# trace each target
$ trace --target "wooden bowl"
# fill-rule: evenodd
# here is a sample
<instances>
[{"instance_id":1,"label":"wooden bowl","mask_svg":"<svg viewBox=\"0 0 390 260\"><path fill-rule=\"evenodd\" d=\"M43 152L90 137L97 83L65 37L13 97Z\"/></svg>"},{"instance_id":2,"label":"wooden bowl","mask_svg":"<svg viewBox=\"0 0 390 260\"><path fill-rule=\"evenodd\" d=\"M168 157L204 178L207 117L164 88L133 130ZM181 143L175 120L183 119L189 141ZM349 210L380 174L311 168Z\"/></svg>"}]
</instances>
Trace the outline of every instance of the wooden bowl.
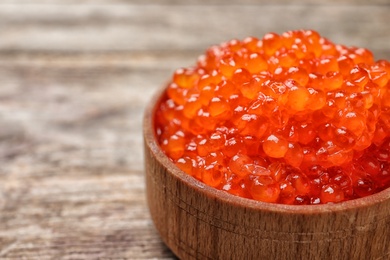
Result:
<instances>
[{"instance_id":1,"label":"wooden bowl","mask_svg":"<svg viewBox=\"0 0 390 260\"><path fill-rule=\"evenodd\" d=\"M164 94L163 89L152 101L146 110L144 117L144 135L147 199L153 221L166 245L181 259L365 259L390 259L390 189L367 197L335 204L297 206L266 203L242 198L208 186L180 170L161 150L156 140L153 118L157 104Z\"/></svg>"}]
</instances>

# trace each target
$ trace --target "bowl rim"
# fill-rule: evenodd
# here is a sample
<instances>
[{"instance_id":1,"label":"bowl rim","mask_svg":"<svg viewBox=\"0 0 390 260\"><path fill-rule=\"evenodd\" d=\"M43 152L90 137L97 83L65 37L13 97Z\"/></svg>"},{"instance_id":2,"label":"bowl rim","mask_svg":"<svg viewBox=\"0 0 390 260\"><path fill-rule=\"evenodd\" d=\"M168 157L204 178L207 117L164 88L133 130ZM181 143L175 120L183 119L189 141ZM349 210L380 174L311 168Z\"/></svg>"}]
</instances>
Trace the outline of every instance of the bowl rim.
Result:
<instances>
[{"instance_id":1,"label":"bowl rim","mask_svg":"<svg viewBox=\"0 0 390 260\"><path fill-rule=\"evenodd\" d=\"M197 192L201 193L209 198L220 202L229 204L235 207L239 207L247 209L258 210L277 213L292 214L325 214L331 212L347 211L376 206L380 203L390 199L390 187L371 195L356 199L344 201L339 203L332 203L313 205L293 205L274 203L263 202L234 195L222 190L217 189L202 182L178 168L165 154L158 143L154 129L154 116L158 105L161 100L166 94L167 84L166 84L155 93L146 107L144 112L143 123L143 135L145 143L156 159L171 175Z\"/></svg>"}]
</instances>

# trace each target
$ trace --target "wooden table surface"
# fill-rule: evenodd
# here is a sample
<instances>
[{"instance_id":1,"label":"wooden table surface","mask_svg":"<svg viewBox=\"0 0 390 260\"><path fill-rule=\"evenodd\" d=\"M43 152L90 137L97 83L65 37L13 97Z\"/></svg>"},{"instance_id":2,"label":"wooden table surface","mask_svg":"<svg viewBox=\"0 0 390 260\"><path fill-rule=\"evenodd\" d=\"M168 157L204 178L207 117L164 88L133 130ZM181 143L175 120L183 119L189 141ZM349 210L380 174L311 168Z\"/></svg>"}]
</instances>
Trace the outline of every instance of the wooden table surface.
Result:
<instances>
[{"instance_id":1,"label":"wooden table surface","mask_svg":"<svg viewBox=\"0 0 390 260\"><path fill-rule=\"evenodd\" d=\"M240 5L229 0L189 1L162 0L158 1L126 0L35 0L3 0L0 4L0 259L170 259L174 257L161 241L150 219L144 193L142 126L143 110L153 93L168 80L175 68L191 65L207 46L234 38L241 39L249 35L261 37L268 31L282 32L293 29L312 28L336 42L370 48L378 59L390 59L390 0L358 0L307 1L291 0L243 0Z\"/></svg>"}]
</instances>

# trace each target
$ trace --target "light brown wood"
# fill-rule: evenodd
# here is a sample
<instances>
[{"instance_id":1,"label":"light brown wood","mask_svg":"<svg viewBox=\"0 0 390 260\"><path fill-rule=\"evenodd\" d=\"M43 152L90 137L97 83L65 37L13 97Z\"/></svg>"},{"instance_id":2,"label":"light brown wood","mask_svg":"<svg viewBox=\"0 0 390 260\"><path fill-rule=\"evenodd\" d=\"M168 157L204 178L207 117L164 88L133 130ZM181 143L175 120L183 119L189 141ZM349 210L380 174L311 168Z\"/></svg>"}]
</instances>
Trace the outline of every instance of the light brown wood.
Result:
<instances>
[{"instance_id":1,"label":"light brown wood","mask_svg":"<svg viewBox=\"0 0 390 260\"><path fill-rule=\"evenodd\" d=\"M369 48L376 54L383 51L389 52L387 44L390 40L388 26L390 19L388 12L390 5L347 5L325 4L318 5L306 4L282 5L275 4L261 5L171 5L167 6L155 5L68 5L49 4L45 5L0 5L0 30L1 34L0 49L7 50L21 50L38 52L43 51L62 52L66 51L81 52L128 51L140 52L159 51L173 51L177 53L190 50L195 51L200 54L208 46L235 38L243 38L249 36L261 37L265 34L272 31L279 33L294 29L314 29L335 42Z\"/></svg>"},{"instance_id":2,"label":"light brown wood","mask_svg":"<svg viewBox=\"0 0 390 260\"><path fill-rule=\"evenodd\" d=\"M161 95L155 98L146 111L144 118L145 159L147 198L153 220L165 243L182 259L308 259L389 259L390 251L388 245L390 241L390 189L368 197L335 204L297 206L265 203L238 197L208 186L178 169L162 151L156 141L153 124L154 104L158 102Z\"/></svg>"},{"instance_id":3,"label":"light brown wood","mask_svg":"<svg viewBox=\"0 0 390 260\"><path fill-rule=\"evenodd\" d=\"M390 59L389 0L333 0L327 1L305 0L244 0L239 2L231 0L193 0L187 1L167 0L5 0L0 2L0 259L174 259L172 252L164 245L153 224L146 201L142 133L142 114L154 92L169 79L174 69L193 64L197 57L207 46L231 39L252 35L260 37L268 31L282 32L288 29L313 28L337 42L367 47L373 50L377 58Z\"/></svg>"},{"instance_id":4,"label":"light brown wood","mask_svg":"<svg viewBox=\"0 0 390 260\"><path fill-rule=\"evenodd\" d=\"M369 3L364 0L329 0L325 2L320 2L316 0L243 0L239 1L233 0L189 0L185 1L175 0L147 0L149 1L141 0L62 0L58 1L46 0L36 0L32 2L31 0L3 0L1 4L25 4L29 5L34 4L40 4L63 5L67 4L78 5L82 4L85 5L110 5L117 4L130 6L133 5L201 5L205 6L212 5L274 5L287 4L316 5L327 5L331 4L336 5L388 5L388 0L371 0Z\"/></svg>"}]
</instances>

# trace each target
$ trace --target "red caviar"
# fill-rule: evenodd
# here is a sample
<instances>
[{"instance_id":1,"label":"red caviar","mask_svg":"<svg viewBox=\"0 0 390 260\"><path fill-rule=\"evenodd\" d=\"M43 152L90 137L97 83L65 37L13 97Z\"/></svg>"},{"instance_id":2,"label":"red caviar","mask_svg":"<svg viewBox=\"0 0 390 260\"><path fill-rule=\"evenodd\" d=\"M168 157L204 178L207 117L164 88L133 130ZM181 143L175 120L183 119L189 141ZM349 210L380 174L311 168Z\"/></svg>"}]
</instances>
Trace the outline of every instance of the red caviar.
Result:
<instances>
[{"instance_id":1,"label":"red caviar","mask_svg":"<svg viewBox=\"0 0 390 260\"><path fill-rule=\"evenodd\" d=\"M375 62L372 54L369 50L335 44L311 30L288 31L280 35L273 33L265 35L263 39L247 38L242 41L234 40L210 48L199 58L196 66L177 70L155 114L155 123L157 138L164 152L182 170L211 186L239 196L266 202L289 204L312 204L335 203L369 195L390 187L390 63L384 60Z\"/></svg>"}]
</instances>

